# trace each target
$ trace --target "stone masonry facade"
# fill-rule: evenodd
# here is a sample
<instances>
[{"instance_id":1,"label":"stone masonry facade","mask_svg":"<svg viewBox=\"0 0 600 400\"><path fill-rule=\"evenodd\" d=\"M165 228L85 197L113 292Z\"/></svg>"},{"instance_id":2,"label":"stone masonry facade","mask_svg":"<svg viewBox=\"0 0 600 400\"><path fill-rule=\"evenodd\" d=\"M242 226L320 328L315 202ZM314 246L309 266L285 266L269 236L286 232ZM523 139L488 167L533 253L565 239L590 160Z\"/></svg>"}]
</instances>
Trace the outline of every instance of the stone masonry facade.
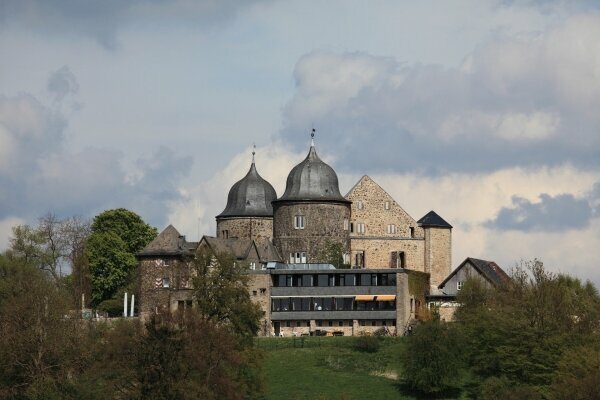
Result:
<instances>
[{"instance_id":1,"label":"stone masonry facade","mask_svg":"<svg viewBox=\"0 0 600 400\"><path fill-rule=\"evenodd\" d=\"M217 221L217 238L224 238L222 239L234 238L267 239L272 239L273 235L273 217L230 217L228 218L219 218Z\"/></svg>"},{"instance_id":2,"label":"stone masonry facade","mask_svg":"<svg viewBox=\"0 0 600 400\"><path fill-rule=\"evenodd\" d=\"M319 257L330 243L341 243L343 253L348 253L350 248L349 229L345 229L344 220L350 221L350 209L349 204L328 202L324 203L306 202L293 202L295 203L274 204L274 220L273 233L275 246L279 249L284 260L288 260L290 253L305 252L308 263L316 263L320 261ZM296 228L295 223L295 216L302 216L304 220L304 228Z\"/></svg>"},{"instance_id":3,"label":"stone masonry facade","mask_svg":"<svg viewBox=\"0 0 600 400\"><path fill-rule=\"evenodd\" d=\"M429 227L425 229L425 272L429 273L431 277L431 284L437 286L451 273L451 230L442 228Z\"/></svg>"}]
</instances>

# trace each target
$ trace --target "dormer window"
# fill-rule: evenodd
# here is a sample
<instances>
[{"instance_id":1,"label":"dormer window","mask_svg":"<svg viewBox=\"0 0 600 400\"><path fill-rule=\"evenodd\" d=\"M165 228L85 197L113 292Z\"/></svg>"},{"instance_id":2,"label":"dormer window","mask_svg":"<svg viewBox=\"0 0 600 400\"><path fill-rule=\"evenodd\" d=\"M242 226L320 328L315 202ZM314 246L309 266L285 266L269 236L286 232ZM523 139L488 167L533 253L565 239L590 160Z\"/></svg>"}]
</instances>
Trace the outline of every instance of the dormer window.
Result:
<instances>
[{"instance_id":1,"label":"dormer window","mask_svg":"<svg viewBox=\"0 0 600 400\"><path fill-rule=\"evenodd\" d=\"M458 281L457 284L457 290L459 291L463 288L464 284L464 281Z\"/></svg>"},{"instance_id":2,"label":"dormer window","mask_svg":"<svg viewBox=\"0 0 600 400\"><path fill-rule=\"evenodd\" d=\"M294 218L294 228L297 229L304 229L305 227L305 217L302 215L296 215Z\"/></svg>"}]
</instances>

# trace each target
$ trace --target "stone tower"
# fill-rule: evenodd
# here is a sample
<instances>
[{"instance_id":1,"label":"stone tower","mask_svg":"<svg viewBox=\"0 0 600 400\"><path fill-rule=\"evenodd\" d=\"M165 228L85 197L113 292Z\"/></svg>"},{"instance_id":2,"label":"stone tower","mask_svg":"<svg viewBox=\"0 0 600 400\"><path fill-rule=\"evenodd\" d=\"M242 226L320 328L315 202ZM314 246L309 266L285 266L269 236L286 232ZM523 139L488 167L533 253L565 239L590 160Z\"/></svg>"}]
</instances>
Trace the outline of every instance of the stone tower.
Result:
<instances>
[{"instance_id":1,"label":"stone tower","mask_svg":"<svg viewBox=\"0 0 600 400\"><path fill-rule=\"evenodd\" d=\"M323 255L332 244L339 244L346 258L350 247L349 228L351 202L343 197L339 190L338 178L334 170L320 159L312 142L308 155L302 162L294 167L288 175L284 194L278 199L273 201L274 221L273 228L274 244L280 250L282 257L292 263L313 263L324 262Z\"/></svg>"},{"instance_id":2,"label":"stone tower","mask_svg":"<svg viewBox=\"0 0 600 400\"><path fill-rule=\"evenodd\" d=\"M252 163L249 170L245 177L233 185L229 192L226 206L223 212L216 217L217 225L217 238L271 239L273 232L273 211L272 202L277 196L273 186L259 175L256 168L253 151Z\"/></svg>"},{"instance_id":3,"label":"stone tower","mask_svg":"<svg viewBox=\"0 0 600 400\"><path fill-rule=\"evenodd\" d=\"M435 288L451 273L451 258L452 226L432 210L417 222L424 232L425 243L424 250L424 272L430 273L430 285Z\"/></svg>"}]
</instances>

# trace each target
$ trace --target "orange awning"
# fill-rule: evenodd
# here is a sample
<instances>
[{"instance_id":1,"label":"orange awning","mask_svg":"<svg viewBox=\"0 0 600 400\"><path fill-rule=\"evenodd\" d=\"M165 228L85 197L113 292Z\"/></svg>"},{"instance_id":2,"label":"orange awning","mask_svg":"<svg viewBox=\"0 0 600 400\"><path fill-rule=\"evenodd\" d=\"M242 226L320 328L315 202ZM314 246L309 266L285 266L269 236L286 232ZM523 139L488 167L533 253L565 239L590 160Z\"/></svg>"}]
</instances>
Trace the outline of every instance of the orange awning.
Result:
<instances>
[{"instance_id":1,"label":"orange awning","mask_svg":"<svg viewBox=\"0 0 600 400\"><path fill-rule=\"evenodd\" d=\"M375 297L376 296L370 295L357 295L356 297L355 295L355 300L358 301L373 301Z\"/></svg>"},{"instance_id":2,"label":"orange awning","mask_svg":"<svg viewBox=\"0 0 600 400\"><path fill-rule=\"evenodd\" d=\"M378 301L392 301L396 300L396 295L378 295L376 299Z\"/></svg>"}]
</instances>

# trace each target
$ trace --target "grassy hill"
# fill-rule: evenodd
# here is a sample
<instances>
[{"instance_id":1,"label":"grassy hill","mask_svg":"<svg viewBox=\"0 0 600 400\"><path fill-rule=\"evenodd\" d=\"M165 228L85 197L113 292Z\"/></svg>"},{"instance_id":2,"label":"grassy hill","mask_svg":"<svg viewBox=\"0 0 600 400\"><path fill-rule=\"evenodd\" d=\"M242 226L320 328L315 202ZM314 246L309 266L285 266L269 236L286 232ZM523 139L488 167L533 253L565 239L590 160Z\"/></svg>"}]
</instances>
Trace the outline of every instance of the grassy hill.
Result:
<instances>
[{"instance_id":1,"label":"grassy hill","mask_svg":"<svg viewBox=\"0 0 600 400\"><path fill-rule=\"evenodd\" d=\"M267 391L267 399L311 400L316 399L341 400L362 399L418 399L402 386L398 379L399 368L398 354L403 344L403 338L382 338L378 351L372 353L356 350L355 345L357 338L345 337L308 337L304 338L261 338L256 342L259 347L265 350L265 368Z\"/></svg>"}]
</instances>

